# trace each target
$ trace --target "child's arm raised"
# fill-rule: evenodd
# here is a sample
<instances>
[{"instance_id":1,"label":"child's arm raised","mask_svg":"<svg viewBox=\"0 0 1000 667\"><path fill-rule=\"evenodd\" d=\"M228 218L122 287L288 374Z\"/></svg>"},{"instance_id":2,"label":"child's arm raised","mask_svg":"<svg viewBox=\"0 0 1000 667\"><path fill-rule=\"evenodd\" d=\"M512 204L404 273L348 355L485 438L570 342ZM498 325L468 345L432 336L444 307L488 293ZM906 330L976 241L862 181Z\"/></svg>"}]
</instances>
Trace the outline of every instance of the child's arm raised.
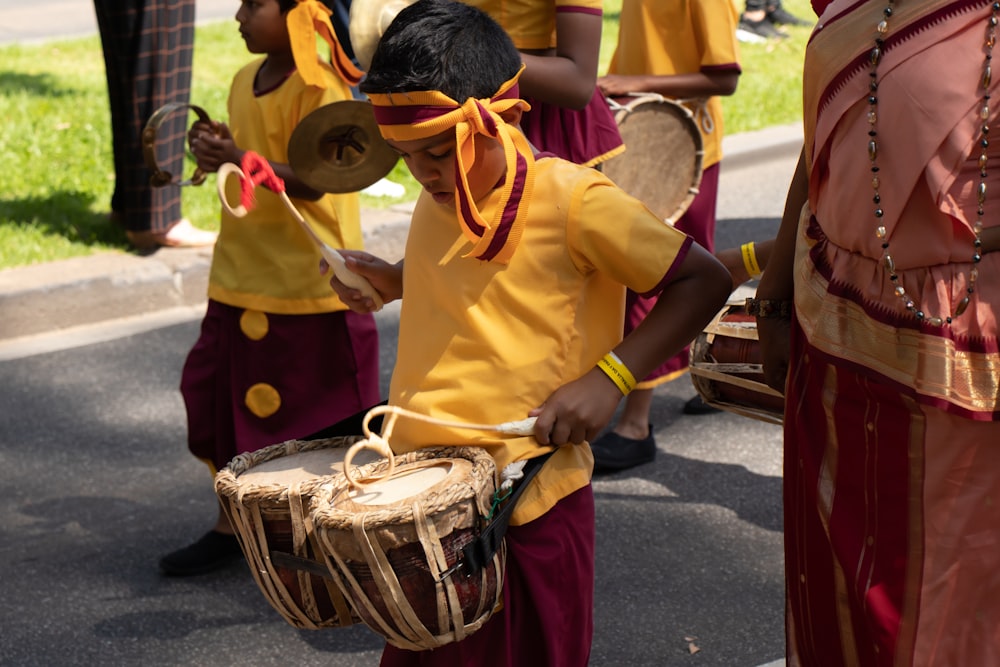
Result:
<instances>
[{"instance_id":1,"label":"child's arm raised","mask_svg":"<svg viewBox=\"0 0 1000 667\"><path fill-rule=\"evenodd\" d=\"M610 376L619 362L634 379L641 379L666 359L680 351L696 337L719 311L731 292L731 277L725 267L709 252L697 244L693 244L658 298L657 303L639 326L612 351L618 359L610 358L605 371L598 365L578 379L559 388L538 408L529 414L536 417L535 437L542 444L562 445L592 440L611 419L628 383L620 384L612 380Z\"/></svg>"}]
</instances>

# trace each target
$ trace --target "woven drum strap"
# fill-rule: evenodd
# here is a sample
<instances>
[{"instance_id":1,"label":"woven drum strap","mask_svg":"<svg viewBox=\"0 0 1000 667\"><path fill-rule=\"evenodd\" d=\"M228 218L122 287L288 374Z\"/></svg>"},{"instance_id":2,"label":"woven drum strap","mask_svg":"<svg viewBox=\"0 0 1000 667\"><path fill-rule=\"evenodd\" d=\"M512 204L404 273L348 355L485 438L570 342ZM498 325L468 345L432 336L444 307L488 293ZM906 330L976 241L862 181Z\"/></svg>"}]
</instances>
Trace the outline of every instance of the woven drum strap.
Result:
<instances>
[{"instance_id":1,"label":"woven drum strap","mask_svg":"<svg viewBox=\"0 0 1000 667\"><path fill-rule=\"evenodd\" d=\"M554 452L550 452L539 457L529 460L524 469L524 476L503 507L496 514L490 523L474 541L464 547L461 568L467 577L479 572L488 565L500 548L512 514L519 498L535 475L539 472L544 464Z\"/></svg>"},{"instance_id":2,"label":"woven drum strap","mask_svg":"<svg viewBox=\"0 0 1000 667\"><path fill-rule=\"evenodd\" d=\"M442 581L441 575L448 567L445 554L433 520L427 517L420 503L415 503L411 506L414 514L414 525L427 559L431 575L435 582L435 595L437 600L438 620L438 628L454 628L454 641L461 641L466 635L461 604L457 590L450 577Z\"/></svg>"},{"instance_id":3,"label":"woven drum strap","mask_svg":"<svg viewBox=\"0 0 1000 667\"><path fill-rule=\"evenodd\" d=\"M288 496L292 533L293 556L306 558L306 551L305 547L307 540L305 523L308 512L304 510L300 484L294 484L289 488ZM295 570L302 601L306 615L311 618L318 618L318 609L308 573L301 570Z\"/></svg>"},{"instance_id":4,"label":"woven drum strap","mask_svg":"<svg viewBox=\"0 0 1000 667\"><path fill-rule=\"evenodd\" d=\"M417 650L422 646L432 646L436 644L434 637L421 621L407 599L400 583L382 545L376 540L372 540L365 528L363 515L357 515L353 524L353 533L362 549L364 556L390 616L398 628L411 630L409 638L402 636L391 627L381 622L387 637L395 637L398 646L407 647ZM373 606L365 595L364 601L369 610L374 612ZM414 637L420 642L415 644Z\"/></svg>"},{"instance_id":5,"label":"woven drum strap","mask_svg":"<svg viewBox=\"0 0 1000 667\"><path fill-rule=\"evenodd\" d=\"M239 489L234 510L230 517L231 522L235 518L234 527L239 526L236 532L240 539L250 564L250 568L256 582L272 605L286 621L295 626L318 630L317 624L300 610L292 606L286 605L286 601L293 599L287 588L282 582L268 554L263 551L261 547L268 544L268 539L263 522L260 517L256 503L251 507L244 498L245 489ZM244 539L244 536L252 536L254 539Z\"/></svg>"},{"instance_id":6,"label":"woven drum strap","mask_svg":"<svg viewBox=\"0 0 1000 667\"><path fill-rule=\"evenodd\" d=\"M312 553L320 553L310 512L308 506L311 496L302 496L299 483L289 489L289 502L293 536L293 555L307 563L313 563L307 546L311 547ZM312 575L318 574L307 569L295 568L302 600L307 616L311 619L322 619L312 584ZM331 577L328 571L320 575L329 599L336 611L338 623L343 627L352 624L351 612L342 593Z\"/></svg>"}]
</instances>

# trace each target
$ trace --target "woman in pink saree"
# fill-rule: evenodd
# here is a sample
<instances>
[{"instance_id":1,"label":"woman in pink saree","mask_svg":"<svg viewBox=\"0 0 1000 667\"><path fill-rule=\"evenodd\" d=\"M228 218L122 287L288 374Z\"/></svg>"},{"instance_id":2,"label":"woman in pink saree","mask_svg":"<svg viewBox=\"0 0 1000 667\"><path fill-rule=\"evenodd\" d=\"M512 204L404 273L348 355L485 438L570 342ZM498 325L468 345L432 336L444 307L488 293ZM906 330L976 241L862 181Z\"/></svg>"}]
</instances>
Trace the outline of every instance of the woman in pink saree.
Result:
<instances>
[{"instance_id":1,"label":"woman in pink saree","mask_svg":"<svg viewBox=\"0 0 1000 667\"><path fill-rule=\"evenodd\" d=\"M786 392L784 466L788 664L809 666L1000 665L1000 356L997 337L1000 286L1000 141L991 142L990 129L1000 115L1000 98L991 67L1000 3L984 0L834 0L825 7L807 49L804 74L804 150L790 188L781 228L754 304L769 383Z\"/></svg>"}]
</instances>

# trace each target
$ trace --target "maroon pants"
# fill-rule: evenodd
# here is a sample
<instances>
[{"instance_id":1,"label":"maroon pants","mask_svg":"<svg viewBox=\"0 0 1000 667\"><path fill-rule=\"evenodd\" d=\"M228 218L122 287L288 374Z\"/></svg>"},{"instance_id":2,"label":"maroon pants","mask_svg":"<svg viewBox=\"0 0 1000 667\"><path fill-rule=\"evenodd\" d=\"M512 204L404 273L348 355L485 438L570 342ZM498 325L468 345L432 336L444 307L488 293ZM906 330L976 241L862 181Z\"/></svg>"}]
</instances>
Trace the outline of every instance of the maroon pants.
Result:
<instances>
[{"instance_id":1,"label":"maroon pants","mask_svg":"<svg viewBox=\"0 0 1000 667\"><path fill-rule=\"evenodd\" d=\"M244 310L210 300L199 338L189 354L182 373L181 390L187 409L189 448L194 455L221 470L236 454L251 452L285 440L304 437L379 403L378 336L373 316L344 311L306 315L267 315L267 334L256 339L247 336L240 324ZM251 397L266 384L268 396L277 397L277 408L266 412L256 409Z\"/></svg>"}]
</instances>

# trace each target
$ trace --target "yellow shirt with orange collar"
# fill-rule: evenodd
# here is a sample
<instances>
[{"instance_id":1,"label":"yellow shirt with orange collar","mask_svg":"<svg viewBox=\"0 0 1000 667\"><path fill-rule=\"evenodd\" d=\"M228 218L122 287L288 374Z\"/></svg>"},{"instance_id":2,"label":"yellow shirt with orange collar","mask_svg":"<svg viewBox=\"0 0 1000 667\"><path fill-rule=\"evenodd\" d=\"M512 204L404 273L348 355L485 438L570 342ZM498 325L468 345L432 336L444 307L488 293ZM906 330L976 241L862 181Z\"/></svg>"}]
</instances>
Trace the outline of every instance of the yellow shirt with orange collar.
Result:
<instances>
[{"instance_id":1,"label":"yellow shirt with orange collar","mask_svg":"<svg viewBox=\"0 0 1000 667\"><path fill-rule=\"evenodd\" d=\"M208 297L227 305L278 314L306 314L346 310L345 306L329 287L328 279L319 274L320 252L277 195L263 188L256 188L256 205L244 218L238 218L223 210L219 237L215 247L209 280ZM254 79L263 59L258 59L243 67L234 77L228 102L229 126L235 142L241 149L252 150L273 161L288 164L288 143L293 130L304 117L321 106L351 98L349 86L326 64L320 62L324 86L308 86L296 71L277 88L260 95L254 94ZM343 194L327 194L315 201L292 199L293 204L332 247L360 249L362 245L359 193ZM238 202L240 197L238 180L232 177L226 185L229 202Z\"/></svg>"},{"instance_id":2,"label":"yellow shirt with orange collar","mask_svg":"<svg viewBox=\"0 0 1000 667\"><path fill-rule=\"evenodd\" d=\"M454 205L439 205L425 194L417 201L406 248L397 358L389 393L389 404L444 421L493 425L522 419L560 386L581 377L621 340L626 286L642 293L655 289L674 264L682 259L691 241L596 171L554 157L537 160L534 196L522 204L528 207L523 234L508 264L463 257L471 245L459 230ZM491 452L500 471L510 463L548 452L532 437L504 436L492 432L453 428L400 417L394 426L389 444L399 453L440 445L480 446ZM516 526L542 515L562 498L589 484L594 462L588 445L561 447L545 465L521 499L511 521ZM479 204L485 219L491 219L499 196L496 190Z\"/></svg>"},{"instance_id":3,"label":"yellow shirt with orange collar","mask_svg":"<svg viewBox=\"0 0 1000 667\"><path fill-rule=\"evenodd\" d=\"M714 70L739 70L739 50L736 32L739 16L732 0L688 0L667 2L663 0L624 0L620 17L618 44L608 68L608 74L631 75L672 75ZM720 98L715 96L708 99L703 111L695 104L687 104L694 114L702 135L704 152L703 167L709 167L722 159L723 116Z\"/></svg>"}]
</instances>

